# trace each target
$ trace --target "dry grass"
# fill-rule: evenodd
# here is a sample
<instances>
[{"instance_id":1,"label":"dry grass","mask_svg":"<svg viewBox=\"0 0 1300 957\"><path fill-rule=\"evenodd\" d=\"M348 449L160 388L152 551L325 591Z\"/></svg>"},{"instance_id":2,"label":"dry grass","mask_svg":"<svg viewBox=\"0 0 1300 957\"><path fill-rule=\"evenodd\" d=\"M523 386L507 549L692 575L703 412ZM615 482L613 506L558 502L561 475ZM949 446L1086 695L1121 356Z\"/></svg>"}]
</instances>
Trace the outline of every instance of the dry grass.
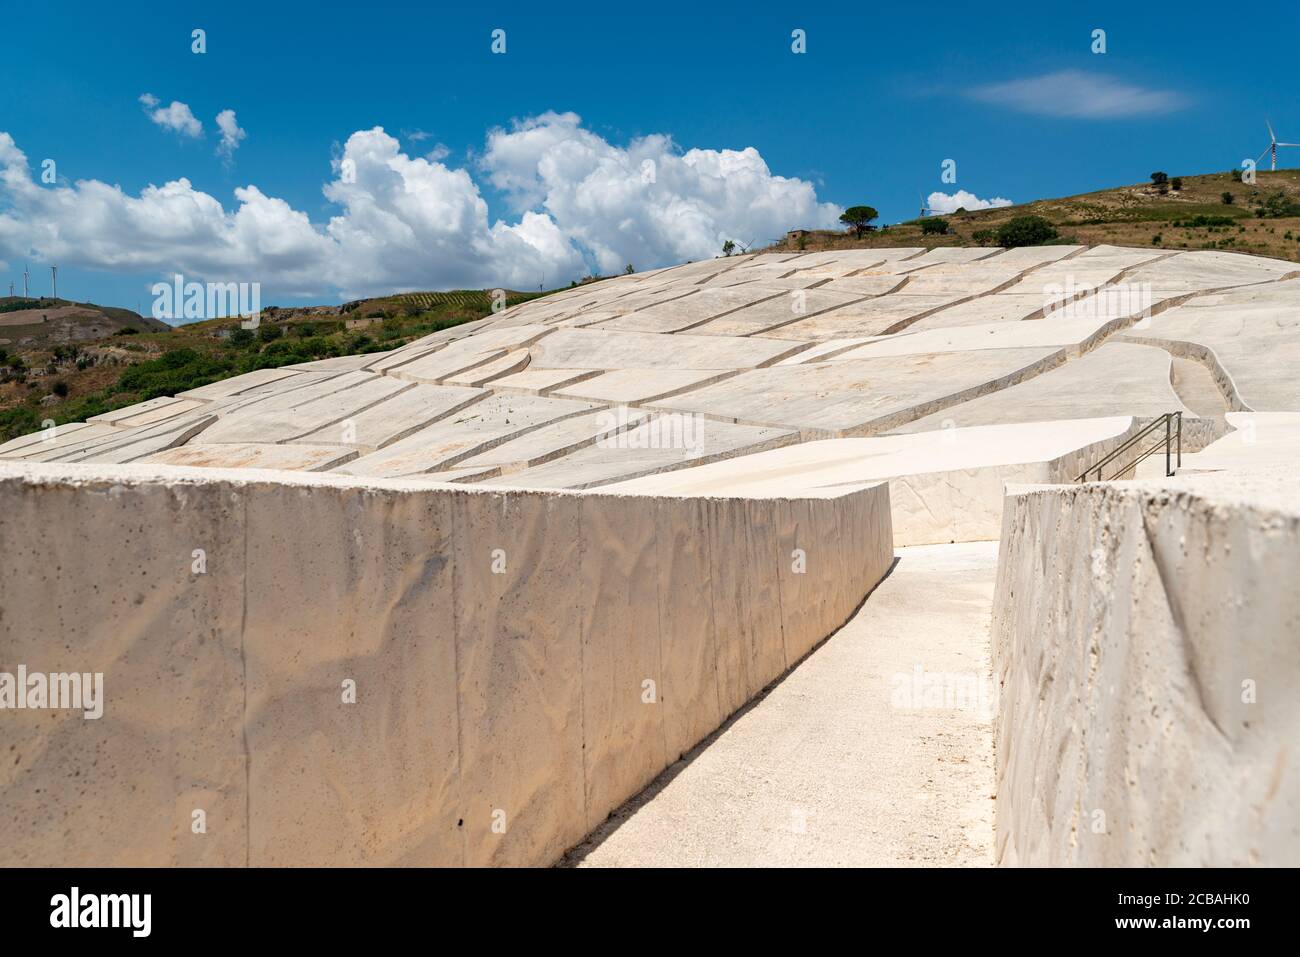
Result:
<instances>
[{"instance_id":1,"label":"dry grass","mask_svg":"<svg viewBox=\"0 0 1300 957\"><path fill-rule=\"evenodd\" d=\"M1255 185L1238 182L1228 173L1182 177L1182 189L1161 193L1149 183L1126 186L1059 199L1039 200L1010 207L944 215L952 231L943 235L925 235L918 220L894 225L856 238L849 232L817 231L809 235L802 248L808 251L872 247L996 245L995 241L977 239L975 233L995 229L1016 215L1039 215L1053 223L1060 234L1058 242L1134 246L1177 250L1216 249L1300 262L1300 217L1257 219L1256 211L1268 196L1281 191L1291 201L1300 203L1300 170L1259 171ZM1230 217L1230 225L1190 225L1199 217ZM1224 192L1233 193L1234 203L1226 206L1221 198ZM782 242L765 251L785 251L791 248Z\"/></svg>"}]
</instances>

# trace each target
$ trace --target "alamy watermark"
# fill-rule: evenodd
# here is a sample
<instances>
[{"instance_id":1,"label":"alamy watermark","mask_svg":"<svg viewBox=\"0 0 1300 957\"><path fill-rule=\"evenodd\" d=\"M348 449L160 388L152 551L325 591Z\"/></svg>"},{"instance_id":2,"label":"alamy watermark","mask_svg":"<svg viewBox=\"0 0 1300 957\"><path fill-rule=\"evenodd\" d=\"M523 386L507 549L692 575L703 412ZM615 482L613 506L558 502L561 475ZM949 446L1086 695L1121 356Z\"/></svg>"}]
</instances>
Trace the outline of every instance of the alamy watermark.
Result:
<instances>
[{"instance_id":1,"label":"alamy watermark","mask_svg":"<svg viewBox=\"0 0 1300 957\"><path fill-rule=\"evenodd\" d=\"M176 273L171 283L159 282L150 287L153 297L152 316L160 320L184 319L188 321L238 316L242 319L244 328L256 328L260 320L260 282L186 282L182 274Z\"/></svg>"},{"instance_id":2,"label":"alamy watermark","mask_svg":"<svg viewBox=\"0 0 1300 957\"><path fill-rule=\"evenodd\" d=\"M101 718L104 708L103 673L60 673L28 672L26 665L19 665L16 673L0 672L0 710L81 710L85 719L92 720Z\"/></svg>"},{"instance_id":3,"label":"alamy watermark","mask_svg":"<svg viewBox=\"0 0 1300 957\"><path fill-rule=\"evenodd\" d=\"M908 711L965 711L986 719L994 717L997 710L998 689L989 675L973 673L926 672L921 664L916 664L911 673L899 672L890 677L890 702L893 708Z\"/></svg>"},{"instance_id":4,"label":"alamy watermark","mask_svg":"<svg viewBox=\"0 0 1300 957\"><path fill-rule=\"evenodd\" d=\"M115 928L130 929L135 938L149 937L151 930L151 893L105 894L84 893L74 885L67 894L56 894L50 899L51 912L49 921L52 928Z\"/></svg>"},{"instance_id":5,"label":"alamy watermark","mask_svg":"<svg viewBox=\"0 0 1300 957\"><path fill-rule=\"evenodd\" d=\"M619 406L597 412L598 438L595 445L602 449L668 449L696 451L702 448L704 441L705 417L696 413L663 413L650 418L636 418L627 406Z\"/></svg>"},{"instance_id":6,"label":"alamy watermark","mask_svg":"<svg viewBox=\"0 0 1300 957\"><path fill-rule=\"evenodd\" d=\"M1121 282L1099 287L1076 283L1074 276L1067 276L1064 283L1050 283L1043 286L1044 317L1055 319L1148 318L1151 314L1153 298L1151 282Z\"/></svg>"}]
</instances>

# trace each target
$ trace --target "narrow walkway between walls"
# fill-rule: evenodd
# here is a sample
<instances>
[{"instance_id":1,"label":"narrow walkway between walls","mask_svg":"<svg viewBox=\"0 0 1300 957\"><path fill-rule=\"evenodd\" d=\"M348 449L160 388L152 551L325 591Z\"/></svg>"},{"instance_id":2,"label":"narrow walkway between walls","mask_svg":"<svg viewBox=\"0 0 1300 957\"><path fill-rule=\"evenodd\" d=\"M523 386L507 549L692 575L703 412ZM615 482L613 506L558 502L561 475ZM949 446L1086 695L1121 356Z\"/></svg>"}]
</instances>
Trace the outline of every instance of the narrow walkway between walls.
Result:
<instances>
[{"instance_id":1,"label":"narrow walkway between walls","mask_svg":"<svg viewBox=\"0 0 1300 957\"><path fill-rule=\"evenodd\" d=\"M992 865L994 777L992 719L996 703L990 676L989 633L997 542L900 548L894 568L848 624L781 680L619 810L563 862L570 866L799 866Z\"/></svg>"}]
</instances>

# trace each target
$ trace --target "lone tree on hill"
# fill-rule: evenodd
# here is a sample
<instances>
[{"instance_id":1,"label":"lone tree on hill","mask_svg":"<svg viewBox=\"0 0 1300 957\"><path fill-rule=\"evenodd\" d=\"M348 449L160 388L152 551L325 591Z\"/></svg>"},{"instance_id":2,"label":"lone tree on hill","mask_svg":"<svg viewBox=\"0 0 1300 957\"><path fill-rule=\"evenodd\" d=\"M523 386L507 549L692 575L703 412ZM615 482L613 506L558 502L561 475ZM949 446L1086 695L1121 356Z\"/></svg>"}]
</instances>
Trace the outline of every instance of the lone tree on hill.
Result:
<instances>
[{"instance_id":1,"label":"lone tree on hill","mask_svg":"<svg viewBox=\"0 0 1300 957\"><path fill-rule=\"evenodd\" d=\"M1044 217L1032 215L1015 216L997 229L997 244L1008 248L1037 245L1058 237L1057 230Z\"/></svg>"},{"instance_id":2,"label":"lone tree on hill","mask_svg":"<svg viewBox=\"0 0 1300 957\"><path fill-rule=\"evenodd\" d=\"M921 222L921 226L923 234L929 235L933 234L944 235L949 232L950 225L948 221L941 217L924 218Z\"/></svg>"},{"instance_id":3,"label":"lone tree on hill","mask_svg":"<svg viewBox=\"0 0 1300 957\"><path fill-rule=\"evenodd\" d=\"M878 212L875 208L868 206L854 206L846 209L838 219L848 227L854 229L857 236L861 237L866 230L871 229L870 222L878 217Z\"/></svg>"},{"instance_id":4,"label":"lone tree on hill","mask_svg":"<svg viewBox=\"0 0 1300 957\"><path fill-rule=\"evenodd\" d=\"M1163 185L1168 182L1168 177L1166 173L1158 171L1150 174L1150 178L1153 184L1157 186Z\"/></svg>"},{"instance_id":5,"label":"lone tree on hill","mask_svg":"<svg viewBox=\"0 0 1300 957\"><path fill-rule=\"evenodd\" d=\"M728 257L732 254L736 247L736 243L729 239L724 242L722 249L724 256Z\"/></svg>"}]
</instances>

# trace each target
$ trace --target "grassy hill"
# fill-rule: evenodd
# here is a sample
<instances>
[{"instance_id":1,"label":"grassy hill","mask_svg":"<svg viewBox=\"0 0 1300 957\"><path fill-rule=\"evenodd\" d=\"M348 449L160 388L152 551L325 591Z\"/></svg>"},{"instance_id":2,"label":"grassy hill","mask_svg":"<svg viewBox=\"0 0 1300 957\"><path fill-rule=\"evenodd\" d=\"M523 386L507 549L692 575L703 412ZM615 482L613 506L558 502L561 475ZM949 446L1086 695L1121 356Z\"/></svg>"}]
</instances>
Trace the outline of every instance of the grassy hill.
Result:
<instances>
[{"instance_id":1,"label":"grassy hill","mask_svg":"<svg viewBox=\"0 0 1300 957\"><path fill-rule=\"evenodd\" d=\"M43 299L34 308L26 301L0 298L0 441L36 431L47 418L59 423L74 421L162 395L169 395L244 372L337 356L387 351L441 329L490 315L493 305L488 291L467 291L406 293L351 302L340 306L266 307L258 330L242 330L238 318L206 320L174 328L126 310ZM507 306L545 294L506 291ZM47 319L31 322L33 312L43 312Z\"/></svg>"},{"instance_id":2,"label":"grassy hill","mask_svg":"<svg viewBox=\"0 0 1300 957\"><path fill-rule=\"evenodd\" d=\"M1040 215L1056 228L1058 243L1108 244L1176 250L1217 249L1300 262L1300 170L1259 171L1254 185L1240 182L1230 172L1184 177L1164 191L1149 182L1056 199L1039 200L1009 207L942 215L950 231L925 233L926 217L874 230L859 238L841 231L814 231L804 238L802 246L779 243L765 251L816 250L902 246L998 245L997 230L1016 216ZM1232 194L1232 203L1224 203L1224 192Z\"/></svg>"}]
</instances>

